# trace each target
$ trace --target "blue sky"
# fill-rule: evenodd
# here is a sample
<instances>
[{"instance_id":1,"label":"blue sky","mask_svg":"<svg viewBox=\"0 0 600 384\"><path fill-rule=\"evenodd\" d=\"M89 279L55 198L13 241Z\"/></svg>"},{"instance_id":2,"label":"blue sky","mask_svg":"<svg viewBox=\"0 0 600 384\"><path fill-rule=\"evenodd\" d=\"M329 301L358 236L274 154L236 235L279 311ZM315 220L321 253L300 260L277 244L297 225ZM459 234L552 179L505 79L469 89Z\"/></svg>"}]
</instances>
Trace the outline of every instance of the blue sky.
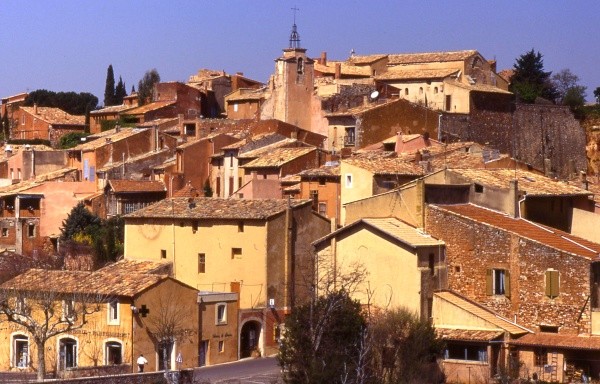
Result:
<instances>
[{"instance_id":1,"label":"blue sky","mask_svg":"<svg viewBox=\"0 0 600 384\"><path fill-rule=\"evenodd\" d=\"M243 72L246 76L266 82L274 67L274 60L287 45L293 18L292 6L299 8L296 18L302 45L311 57L317 57L325 50L330 60L346 59L353 48L358 54L419 52L476 49L486 58L498 60L498 70L511 67L517 57L532 48L543 53L545 69L556 72L567 67L581 78L581 84L588 87L588 100L592 100L592 91L600 85L600 1L500 1L460 0L451 1L301 0L294 1L230 0L195 1L113 0L86 1L76 0L51 0L37 1L3 0L0 5L0 97L40 89L63 91L92 92L102 103L107 66L112 63L116 78L121 74L129 92L148 69L156 68L164 81L185 81L200 68L223 69L230 73Z\"/></svg>"}]
</instances>

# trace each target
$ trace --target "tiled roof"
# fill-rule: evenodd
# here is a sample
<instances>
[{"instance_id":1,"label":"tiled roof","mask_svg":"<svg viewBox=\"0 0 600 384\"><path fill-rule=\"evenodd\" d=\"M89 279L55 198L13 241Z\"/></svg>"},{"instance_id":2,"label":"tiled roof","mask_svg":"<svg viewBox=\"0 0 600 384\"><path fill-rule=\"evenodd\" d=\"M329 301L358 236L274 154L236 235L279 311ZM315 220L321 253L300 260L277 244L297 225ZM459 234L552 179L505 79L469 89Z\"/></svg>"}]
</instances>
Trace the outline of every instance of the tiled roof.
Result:
<instances>
[{"instance_id":1,"label":"tiled roof","mask_svg":"<svg viewBox=\"0 0 600 384\"><path fill-rule=\"evenodd\" d=\"M176 191L173 195L173 197L182 197L193 198L201 196L198 190L198 189L194 187L191 183L192 182L188 182L184 187Z\"/></svg>"},{"instance_id":2,"label":"tiled roof","mask_svg":"<svg viewBox=\"0 0 600 384\"><path fill-rule=\"evenodd\" d=\"M443 328L436 328L435 330L438 335L444 340L476 341L488 341L496 339L503 335L505 333L502 331L496 331L474 330L465 329Z\"/></svg>"},{"instance_id":3,"label":"tiled roof","mask_svg":"<svg viewBox=\"0 0 600 384\"><path fill-rule=\"evenodd\" d=\"M340 71L341 75L349 76L364 77L371 77L371 71L370 67L353 65L349 64L345 62L333 62L327 62L326 66L318 63L319 62L315 62L314 66L314 70L324 74L334 75L336 71L336 64L340 64Z\"/></svg>"},{"instance_id":4,"label":"tiled roof","mask_svg":"<svg viewBox=\"0 0 600 384\"><path fill-rule=\"evenodd\" d=\"M128 109L130 109L135 108L129 105L121 104L122 105L117 105L105 107L101 109L95 110L90 112L90 115L96 115L107 114L116 113L124 111Z\"/></svg>"},{"instance_id":5,"label":"tiled roof","mask_svg":"<svg viewBox=\"0 0 600 384\"><path fill-rule=\"evenodd\" d=\"M57 270L32 269L2 284L1 288L23 291L42 291L62 293L67 294L74 293L97 294L103 295L132 297L168 277L165 275L138 273L113 268L107 272L102 269L92 272Z\"/></svg>"},{"instance_id":6,"label":"tiled roof","mask_svg":"<svg viewBox=\"0 0 600 384\"><path fill-rule=\"evenodd\" d=\"M73 148L69 149L69 151L88 151L96 149L106 145L112 143L125 139L138 133L145 129L129 128L120 128L119 133L115 130L105 131L110 133L105 134L94 140L88 141Z\"/></svg>"},{"instance_id":7,"label":"tiled roof","mask_svg":"<svg viewBox=\"0 0 600 384\"><path fill-rule=\"evenodd\" d=\"M287 163L317 150L315 147L296 147L294 148L277 148L264 154L258 158L242 166L242 168L267 168L280 167Z\"/></svg>"},{"instance_id":8,"label":"tiled roof","mask_svg":"<svg viewBox=\"0 0 600 384\"><path fill-rule=\"evenodd\" d=\"M600 245L559 230L548 227L519 218L514 218L502 213L470 204L462 204L458 205L441 205L437 206L429 205L433 209L441 209L477 222L489 225L520 236L561 251L591 259L597 258L600 254Z\"/></svg>"},{"instance_id":9,"label":"tiled roof","mask_svg":"<svg viewBox=\"0 0 600 384\"><path fill-rule=\"evenodd\" d=\"M37 107L37 113L35 113L36 107L20 107L20 109L29 114L33 116L50 124L63 125L85 125L85 116L71 115L64 111L58 108L46 107Z\"/></svg>"},{"instance_id":10,"label":"tiled roof","mask_svg":"<svg viewBox=\"0 0 600 384\"><path fill-rule=\"evenodd\" d=\"M300 176L296 174L289 174L291 175L287 175L280 179L280 183L285 184L295 184L300 182L301 180Z\"/></svg>"},{"instance_id":11,"label":"tiled roof","mask_svg":"<svg viewBox=\"0 0 600 384\"><path fill-rule=\"evenodd\" d=\"M154 102L138 107L128 110L123 113L125 115L137 115L160 109L171 105L175 105L177 101L169 100L159 101Z\"/></svg>"},{"instance_id":12,"label":"tiled roof","mask_svg":"<svg viewBox=\"0 0 600 384\"><path fill-rule=\"evenodd\" d=\"M352 55L348 60L348 62L358 65L371 64L387 57L389 55L385 54L375 54L373 55Z\"/></svg>"},{"instance_id":13,"label":"tiled roof","mask_svg":"<svg viewBox=\"0 0 600 384\"><path fill-rule=\"evenodd\" d=\"M169 126L174 125L176 128L179 121L179 117L175 117L173 118L162 118L151 120L146 121L142 123L138 123L137 122L136 127L141 128L151 128L157 126L161 127L162 128L162 126ZM179 131L178 127L177 129L177 133ZM160 130L163 131L162 129Z\"/></svg>"},{"instance_id":14,"label":"tiled roof","mask_svg":"<svg viewBox=\"0 0 600 384\"><path fill-rule=\"evenodd\" d=\"M458 69L427 69L415 70L404 70L397 68L399 69L392 69L382 74L376 76L376 80L398 80L421 79L439 79L447 77L458 72Z\"/></svg>"},{"instance_id":15,"label":"tiled roof","mask_svg":"<svg viewBox=\"0 0 600 384\"><path fill-rule=\"evenodd\" d=\"M238 159L253 159L261 156L266 153L278 148L291 146L299 142L295 139L284 138L284 139L255 149L244 151L238 155ZM298 145L295 146L298 147Z\"/></svg>"},{"instance_id":16,"label":"tiled roof","mask_svg":"<svg viewBox=\"0 0 600 384\"><path fill-rule=\"evenodd\" d=\"M200 219L253 219L264 220L283 212L288 208L288 200L282 199L237 199L215 198L200 197L193 199L192 203L186 198L169 198L125 216L125 218L171 218L175 217L179 218ZM291 207L296 208L311 203L311 200L291 200Z\"/></svg>"},{"instance_id":17,"label":"tiled roof","mask_svg":"<svg viewBox=\"0 0 600 384\"><path fill-rule=\"evenodd\" d=\"M423 175L423 169L419 166L402 158L394 157L377 157L373 158L359 157L352 157L342 160L342 162L364 169L376 175L411 175L418 176Z\"/></svg>"},{"instance_id":18,"label":"tiled roof","mask_svg":"<svg viewBox=\"0 0 600 384\"><path fill-rule=\"evenodd\" d=\"M426 53L392 54L388 56L388 65L394 65L411 64L437 62L462 61L472 56L478 52L475 50L464 50L462 51L432 52Z\"/></svg>"},{"instance_id":19,"label":"tiled roof","mask_svg":"<svg viewBox=\"0 0 600 384\"><path fill-rule=\"evenodd\" d=\"M351 108L345 111L336 112L328 113L324 116L328 117L349 116L361 115L361 114L381 107L391 103L400 102L402 99L397 99L395 100L387 100L379 102L372 103L366 104L353 108Z\"/></svg>"},{"instance_id":20,"label":"tiled roof","mask_svg":"<svg viewBox=\"0 0 600 384\"><path fill-rule=\"evenodd\" d=\"M596 336L587 336L567 335L547 333L538 333L534 334L529 334L509 342L512 345L520 346L537 347L558 348L584 350L600 350L600 337Z\"/></svg>"},{"instance_id":21,"label":"tiled roof","mask_svg":"<svg viewBox=\"0 0 600 384\"><path fill-rule=\"evenodd\" d=\"M505 69L498 72L499 77L500 76L508 82L510 82L514 73L514 69Z\"/></svg>"},{"instance_id":22,"label":"tiled roof","mask_svg":"<svg viewBox=\"0 0 600 384\"><path fill-rule=\"evenodd\" d=\"M500 189L508 189L510 186L510 182L516 178L518 181L518 187L520 191L524 191L527 195L534 196L550 196L554 195L569 196L579 196L592 195L591 192L566 183L561 181L554 180L547 177L523 170L505 169L495 169L491 170L479 169L452 169L451 171L456 173L474 182L482 185Z\"/></svg>"},{"instance_id":23,"label":"tiled roof","mask_svg":"<svg viewBox=\"0 0 600 384\"><path fill-rule=\"evenodd\" d=\"M229 145L222 147L222 150L241 149L246 150L250 150L282 140L286 139L286 136L280 134L276 132L269 132L261 134L255 135L250 136L239 141L233 143Z\"/></svg>"},{"instance_id":24,"label":"tiled roof","mask_svg":"<svg viewBox=\"0 0 600 384\"><path fill-rule=\"evenodd\" d=\"M508 95L512 94L510 91L504 90L495 86L486 84L466 84L455 80L447 81L448 84L462 88L474 91L485 92L496 93L500 93Z\"/></svg>"},{"instance_id":25,"label":"tiled roof","mask_svg":"<svg viewBox=\"0 0 600 384\"><path fill-rule=\"evenodd\" d=\"M140 180L109 180L109 184L112 189L115 193L129 193L152 192L165 192L166 190L164 183L162 181Z\"/></svg>"},{"instance_id":26,"label":"tiled roof","mask_svg":"<svg viewBox=\"0 0 600 384\"><path fill-rule=\"evenodd\" d=\"M96 172L107 172L123 165L124 164L128 164L137 163L146 159L150 159L157 156L157 154L162 154L168 152L169 150L167 147L156 152L152 151L147 152L137 156L125 158L125 161L121 156L121 160L115 161L110 161L103 166L104 167L97 168Z\"/></svg>"},{"instance_id":27,"label":"tiled roof","mask_svg":"<svg viewBox=\"0 0 600 384\"><path fill-rule=\"evenodd\" d=\"M402 243L407 245L415 249L419 247L444 246L444 242L434 238L403 222L395 218L363 218L347 225L313 242L313 245L318 246L341 233L346 232L359 225L365 224L380 231Z\"/></svg>"},{"instance_id":28,"label":"tiled roof","mask_svg":"<svg viewBox=\"0 0 600 384\"><path fill-rule=\"evenodd\" d=\"M403 242L415 248L425 246L443 246L445 242L434 238L427 234L395 218L364 218L362 221L380 230L402 242Z\"/></svg>"},{"instance_id":29,"label":"tiled roof","mask_svg":"<svg viewBox=\"0 0 600 384\"><path fill-rule=\"evenodd\" d=\"M171 271L172 263L168 261L151 261L127 259L123 259L113 263L109 264L101 269L104 273L138 273L161 274L168 274L164 271Z\"/></svg>"},{"instance_id":30,"label":"tiled roof","mask_svg":"<svg viewBox=\"0 0 600 384\"><path fill-rule=\"evenodd\" d=\"M486 164L509 158L507 154L498 154L499 157L491 159L486 162L482 152L470 152L462 150L452 150L445 153L438 154L430 159L430 161L434 169L455 168L472 168L470 169L486 168Z\"/></svg>"},{"instance_id":31,"label":"tiled roof","mask_svg":"<svg viewBox=\"0 0 600 384\"><path fill-rule=\"evenodd\" d=\"M308 179L312 177L338 177L339 179L340 173L340 168L339 163L336 162L335 165L324 165L320 167L301 171L298 174L301 178Z\"/></svg>"},{"instance_id":32,"label":"tiled roof","mask_svg":"<svg viewBox=\"0 0 600 384\"><path fill-rule=\"evenodd\" d=\"M266 97L264 88L260 89L240 89L229 95L225 97L228 102L233 101L257 100L264 99Z\"/></svg>"},{"instance_id":33,"label":"tiled roof","mask_svg":"<svg viewBox=\"0 0 600 384\"><path fill-rule=\"evenodd\" d=\"M450 291L442 291L440 292L435 292L434 296L439 298L487 322L500 329L508 332L514 335L529 333L530 331L525 328L520 326L513 322L498 315L481 305L477 303Z\"/></svg>"}]
</instances>

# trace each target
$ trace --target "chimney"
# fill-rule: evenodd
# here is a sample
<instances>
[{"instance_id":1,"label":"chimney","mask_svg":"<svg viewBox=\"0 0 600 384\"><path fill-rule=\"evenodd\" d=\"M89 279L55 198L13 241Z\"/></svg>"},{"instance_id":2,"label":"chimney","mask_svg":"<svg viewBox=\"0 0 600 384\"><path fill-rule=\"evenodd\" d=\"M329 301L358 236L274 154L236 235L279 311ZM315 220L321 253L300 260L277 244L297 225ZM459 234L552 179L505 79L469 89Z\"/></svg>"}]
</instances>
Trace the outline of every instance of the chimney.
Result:
<instances>
[{"instance_id":1,"label":"chimney","mask_svg":"<svg viewBox=\"0 0 600 384\"><path fill-rule=\"evenodd\" d=\"M321 51L320 64L323 65L327 65L327 54L324 50L322 53Z\"/></svg>"},{"instance_id":2,"label":"chimney","mask_svg":"<svg viewBox=\"0 0 600 384\"><path fill-rule=\"evenodd\" d=\"M244 73L242 72L236 72L236 75L239 76L244 76Z\"/></svg>"},{"instance_id":3,"label":"chimney","mask_svg":"<svg viewBox=\"0 0 600 384\"><path fill-rule=\"evenodd\" d=\"M510 188L509 194L512 195L513 200L514 204L513 209L513 217L515 218L519 218L520 216L519 196L518 189L518 181L519 180L515 179L509 182Z\"/></svg>"},{"instance_id":4,"label":"chimney","mask_svg":"<svg viewBox=\"0 0 600 384\"><path fill-rule=\"evenodd\" d=\"M588 190L589 186L589 182L587 180L587 175L585 171L580 171L580 176L581 188L587 190Z\"/></svg>"},{"instance_id":5,"label":"chimney","mask_svg":"<svg viewBox=\"0 0 600 384\"><path fill-rule=\"evenodd\" d=\"M34 114L36 114L37 116L38 112L38 108L37 103L34 103Z\"/></svg>"},{"instance_id":6,"label":"chimney","mask_svg":"<svg viewBox=\"0 0 600 384\"><path fill-rule=\"evenodd\" d=\"M341 63L336 63L335 66L335 79L340 79L341 77Z\"/></svg>"},{"instance_id":7,"label":"chimney","mask_svg":"<svg viewBox=\"0 0 600 384\"><path fill-rule=\"evenodd\" d=\"M403 139L403 135L401 131L399 131L398 133L397 131L397 136L395 148L395 152L399 154L402 153L404 145ZM417 160L418 161L420 161L421 160L420 156ZM421 152L417 151L418 156L421 154L419 153Z\"/></svg>"}]
</instances>

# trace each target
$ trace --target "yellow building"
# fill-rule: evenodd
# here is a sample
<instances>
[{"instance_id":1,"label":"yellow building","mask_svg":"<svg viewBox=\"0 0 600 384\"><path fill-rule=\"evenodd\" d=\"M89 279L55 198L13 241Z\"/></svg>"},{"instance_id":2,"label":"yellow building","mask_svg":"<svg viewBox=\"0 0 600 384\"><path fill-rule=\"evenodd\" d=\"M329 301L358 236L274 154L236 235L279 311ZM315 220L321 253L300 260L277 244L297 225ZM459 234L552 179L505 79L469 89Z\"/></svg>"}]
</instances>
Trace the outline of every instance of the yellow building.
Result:
<instances>
[{"instance_id":1,"label":"yellow building","mask_svg":"<svg viewBox=\"0 0 600 384\"><path fill-rule=\"evenodd\" d=\"M257 352L270 353L276 349L279 328L289 310L308 295L312 276L311 242L329 233L330 221L312 211L310 200L259 199L255 200L212 198L170 198L125 216L125 259L168 261L173 264L173 274L175 278L202 291L238 292L240 299L240 357L245 357Z\"/></svg>"},{"instance_id":2,"label":"yellow building","mask_svg":"<svg viewBox=\"0 0 600 384\"><path fill-rule=\"evenodd\" d=\"M385 218L371 219L365 218L345 226L314 243L320 265L325 267L319 269L320 276L328 272L321 270L334 268L336 274L347 275L358 269L364 269L366 273L364 280L351 292L353 297L363 304L385 309L404 307L420 315L424 318L428 318L431 312L431 302L433 291L444 287L446 282L445 259L445 247L444 243L395 218Z\"/></svg>"},{"instance_id":3,"label":"yellow building","mask_svg":"<svg viewBox=\"0 0 600 384\"><path fill-rule=\"evenodd\" d=\"M4 283L0 288L7 298L2 309L2 318L6 320L9 314L15 315L13 321L5 321L0 330L0 339L8 341L0 344L0 371L36 371L40 361L35 335L43 335L48 340L44 343L46 372L63 377L138 371L132 362L142 353L148 361L147 371L162 370L161 338L173 341L168 363L174 368L177 354L181 353L183 358L181 368L197 367L199 311L197 290L173 279L166 274L169 268L166 264L130 261L123 261L92 272L32 269ZM166 315L175 313L182 315L174 326L175 330L169 334L165 333L166 326L162 320Z\"/></svg>"}]
</instances>

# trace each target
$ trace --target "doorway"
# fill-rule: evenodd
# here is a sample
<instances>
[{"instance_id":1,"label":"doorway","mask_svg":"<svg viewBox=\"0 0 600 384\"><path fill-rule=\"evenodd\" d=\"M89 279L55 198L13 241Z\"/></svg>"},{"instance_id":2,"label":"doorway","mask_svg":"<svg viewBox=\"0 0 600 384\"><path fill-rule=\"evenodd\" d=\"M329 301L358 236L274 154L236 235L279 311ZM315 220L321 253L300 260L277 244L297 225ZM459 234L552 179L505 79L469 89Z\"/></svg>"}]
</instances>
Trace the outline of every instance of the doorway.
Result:
<instances>
[{"instance_id":1,"label":"doorway","mask_svg":"<svg viewBox=\"0 0 600 384\"><path fill-rule=\"evenodd\" d=\"M258 344L260 336L261 328L260 322L256 321L248 321L242 326L240 338L240 358L250 357L255 350L258 349Z\"/></svg>"},{"instance_id":2,"label":"doorway","mask_svg":"<svg viewBox=\"0 0 600 384\"><path fill-rule=\"evenodd\" d=\"M77 366L77 341L71 338L64 338L60 340L59 347L59 360L60 368L63 369L73 368Z\"/></svg>"}]
</instances>

